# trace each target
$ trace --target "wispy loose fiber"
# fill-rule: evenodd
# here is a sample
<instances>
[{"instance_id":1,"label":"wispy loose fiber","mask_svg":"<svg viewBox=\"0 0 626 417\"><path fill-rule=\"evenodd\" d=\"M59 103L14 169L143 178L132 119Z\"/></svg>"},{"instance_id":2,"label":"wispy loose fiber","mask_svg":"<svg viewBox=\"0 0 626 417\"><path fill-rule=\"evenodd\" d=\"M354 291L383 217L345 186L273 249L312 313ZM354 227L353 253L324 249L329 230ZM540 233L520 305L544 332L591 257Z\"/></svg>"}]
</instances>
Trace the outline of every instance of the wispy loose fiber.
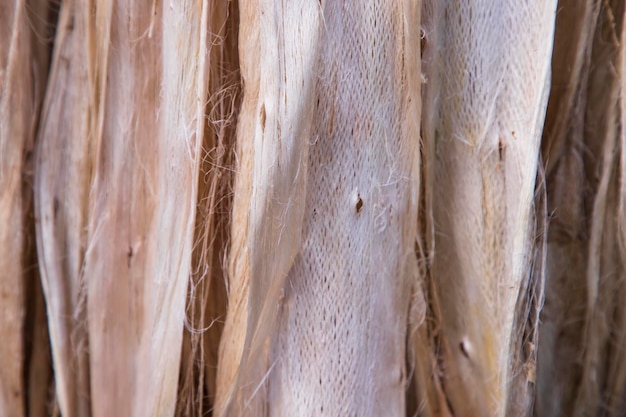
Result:
<instances>
[{"instance_id":1,"label":"wispy loose fiber","mask_svg":"<svg viewBox=\"0 0 626 417\"><path fill-rule=\"evenodd\" d=\"M260 45L257 11L254 6L240 8L238 45L243 91L241 110L237 123L236 160L236 172L234 182L234 192L232 205L227 285L228 309L219 348L214 415L223 416L227 406L233 401L236 394L236 377L241 363L247 328L250 269L248 234L250 213L249 208L252 190L253 141L248 138L253 137L257 121L254 113L257 106L260 75L258 68Z\"/></svg>"},{"instance_id":2,"label":"wispy loose fiber","mask_svg":"<svg viewBox=\"0 0 626 417\"><path fill-rule=\"evenodd\" d=\"M417 232L416 216L419 186L419 49L411 49L418 38L419 4L360 5L347 9L338 4L305 1L283 8L276 2L261 2L258 8L243 8L240 34L244 99L239 127L240 153L233 219L233 274L228 319L222 346L234 388L225 392L225 412L218 398L218 415L273 415L316 414L403 415L407 373L405 357L412 289L416 292L413 303L420 304L414 244ZM245 338L234 327L247 322ZM227 353L225 346L235 346L234 353ZM239 209L248 204L249 212Z\"/></svg>"},{"instance_id":3,"label":"wispy loose fiber","mask_svg":"<svg viewBox=\"0 0 626 417\"><path fill-rule=\"evenodd\" d=\"M240 103L240 81L238 69L237 31L239 23L237 1L211 3L203 12L207 14L201 32L206 35L200 49L206 51L208 78L208 99L206 105L205 132L198 183L198 208L196 214L191 284L188 292L187 317L181 361L181 379L177 401L177 416L203 416L213 408L217 387L216 383L219 345L226 318L227 297L226 290L227 269L226 260L231 224L236 118Z\"/></svg>"},{"instance_id":4,"label":"wispy loose fiber","mask_svg":"<svg viewBox=\"0 0 626 417\"><path fill-rule=\"evenodd\" d=\"M319 29L319 2L306 0L284 4L271 0L246 3L242 8L240 57L245 96L241 116L238 140L252 142L251 189L245 234L248 248L247 254L233 249L235 255L249 256L250 279L249 296L244 302L247 306L243 311L231 301L231 309L247 315L247 324L242 354L232 390L226 392L224 415L259 415L265 407L266 391L263 380L268 368L269 351L267 341L276 328L277 302L300 245L305 202L305 187L313 100L312 89ZM249 37L258 34L258 50L246 49L256 43ZM233 245L240 245L233 230ZM238 276L234 282L243 283ZM235 217L233 223L241 221ZM241 287L230 290L241 291Z\"/></svg>"}]
</instances>

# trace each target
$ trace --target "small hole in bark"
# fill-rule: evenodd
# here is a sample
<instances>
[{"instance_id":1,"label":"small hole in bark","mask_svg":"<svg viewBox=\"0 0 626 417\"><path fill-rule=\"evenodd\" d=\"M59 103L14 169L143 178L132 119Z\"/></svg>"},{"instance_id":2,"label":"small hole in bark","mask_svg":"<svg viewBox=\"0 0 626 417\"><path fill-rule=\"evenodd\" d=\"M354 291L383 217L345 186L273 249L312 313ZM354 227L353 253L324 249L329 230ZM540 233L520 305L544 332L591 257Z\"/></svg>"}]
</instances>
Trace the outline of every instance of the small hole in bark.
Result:
<instances>
[{"instance_id":1,"label":"small hole in bark","mask_svg":"<svg viewBox=\"0 0 626 417\"><path fill-rule=\"evenodd\" d=\"M467 359L470 359L471 347L471 346L470 342L466 339L465 339L460 342L459 346L462 353Z\"/></svg>"},{"instance_id":2,"label":"small hole in bark","mask_svg":"<svg viewBox=\"0 0 626 417\"><path fill-rule=\"evenodd\" d=\"M129 270L131 267L132 259L134 255L134 251L132 246L130 245L129 245L127 253L127 263Z\"/></svg>"},{"instance_id":3,"label":"small hole in bark","mask_svg":"<svg viewBox=\"0 0 626 417\"><path fill-rule=\"evenodd\" d=\"M266 112L265 107L263 104L260 111L261 126L263 131L264 131L266 122Z\"/></svg>"},{"instance_id":4,"label":"small hole in bark","mask_svg":"<svg viewBox=\"0 0 626 417\"><path fill-rule=\"evenodd\" d=\"M359 213L361 212L363 208L363 204L364 204L362 199L359 194L356 204L355 209L356 207L356 212Z\"/></svg>"},{"instance_id":5,"label":"small hole in bark","mask_svg":"<svg viewBox=\"0 0 626 417\"><path fill-rule=\"evenodd\" d=\"M53 215L55 220L57 216L58 215L59 205L59 201L57 197L54 197L53 202Z\"/></svg>"}]
</instances>

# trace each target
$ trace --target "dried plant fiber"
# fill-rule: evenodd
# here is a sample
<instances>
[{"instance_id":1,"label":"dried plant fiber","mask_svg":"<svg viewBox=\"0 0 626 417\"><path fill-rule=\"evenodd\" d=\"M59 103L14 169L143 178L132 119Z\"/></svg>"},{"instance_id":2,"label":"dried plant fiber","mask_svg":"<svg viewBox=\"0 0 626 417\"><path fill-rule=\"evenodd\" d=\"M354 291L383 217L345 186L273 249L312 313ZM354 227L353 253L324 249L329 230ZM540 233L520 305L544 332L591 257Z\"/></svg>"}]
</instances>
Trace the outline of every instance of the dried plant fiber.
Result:
<instances>
[{"instance_id":1,"label":"dried plant fiber","mask_svg":"<svg viewBox=\"0 0 626 417\"><path fill-rule=\"evenodd\" d=\"M37 320L40 316L41 301L36 297L38 293L38 282L37 269L32 266L33 260L34 237L32 233L32 158L39 111L46 82L48 44L42 39L46 30L46 19L37 19L35 11L46 4L42 1L19 1L1 0L0 6L0 337L0 415L5 417L36 415L41 408L41 391L36 381L28 377L34 369L40 370L42 379L46 380L45 338L39 339ZM33 347L33 337L39 344Z\"/></svg>"},{"instance_id":2,"label":"dried plant fiber","mask_svg":"<svg viewBox=\"0 0 626 417\"><path fill-rule=\"evenodd\" d=\"M266 341L276 320L276 303L300 245L302 220L304 214L307 161L313 100L312 86L319 30L318 2L309 1L293 2L284 7L276 2L262 0L257 3L249 2L241 10L243 24L240 33L241 44L253 46L258 42L258 48L240 49L240 56L245 97L241 114L238 136L248 133L250 137L240 140L250 142L251 159L250 174L237 182L251 182L247 211L242 220L247 221L247 228L241 231L247 251L241 253L248 258L249 268L253 281L235 278L240 283L250 285L245 307L240 310L246 317L246 333L237 337L244 339L240 363L232 380L233 388L226 392L224 402L224 415L239 415L249 408L252 415L262 412L264 392L257 396L258 389L262 389L267 353ZM233 230L233 243L237 246L238 231ZM266 255L268 250L275 255L270 260ZM235 229L240 219L234 217ZM235 208L239 204L235 195ZM257 401L249 403L256 395Z\"/></svg>"},{"instance_id":3,"label":"dried plant fiber","mask_svg":"<svg viewBox=\"0 0 626 417\"><path fill-rule=\"evenodd\" d=\"M84 278L82 274L86 244L87 217L91 158L90 151L90 120L93 95L89 82L88 52L88 11L84 2L67 0L61 7L51 72L39 130L35 184L35 198L36 212L40 220L37 224L38 249L41 278L47 301L49 329L55 366L56 392L61 412L68 417L90 415L89 392L88 342L86 324L86 295Z\"/></svg>"},{"instance_id":4,"label":"dried plant fiber","mask_svg":"<svg viewBox=\"0 0 626 417\"><path fill-rule=\"evenodd\" d=\"M220 342L223 332L228 301L226 282L226 265L229 247L233 190L235 133L237 113L240 107L241 87L238 59L238 4L234 2L217 2L209 9L208 28L210 39L208 46L209 70L205 132L198 183L198 207L196 213L192 273L188 294L187 323L185 327L181 365L181 378L177 403L177 415L205 415L210 412L215 401L217 388L217 370Z\"/></svg>"},{"instance_id":5,"label":"dried plant fiber","mask_svg":"<svg viewBox=\"0 0 626 417\"><path fill-rule=\"evenodd\" d=\"M348 9L336 1L322 4L323 27L321 32L314 105L311 110L314 124L310 137L306 203L301 249L287 278L275 346L270 361L275 370L270 377L270 415L342 415L347 414L400 416L405 414L404 393L407 385L406 342L410 311L423 310L423 300L417 286L417 262L414 247L417 232L416 215L419 193L419 157L420 63L416 46L419 35L419 2L355 3ZM363 396L350 395L354 389Z\"/></svg>"},{"instance_id":6,"label":"dried plant fiber","mask_svg":"<svg viewBox=\"0 0 626 417\"><path fill-rule=\"evenodd\" d=\"M204 128L204 100L206 89L205 54L199 54L207 39L200 36L206 23L207 3L191 1L168 5L157 3L152 11L140 2L103 3L96 11L96 38L103 43L96 48L97 72L95 77L99 91L99 110L94 141L96 163L90 192L93 199L90 216L85 275L90 277L87 290L93 415L168 416L174 411L184 314L185 293L189 274L195 203L199 148ZM119 242L114 252L107 242ZM127 140L115 141L108 138L126 136Z\"/></svg>"},{"instance_id":7,"label":"dried plant fiber","mask_svg":"<svg viewBox=\"0 0 626 417\"><path fill-rule=\"evenodd\" d=\"M543 146L546 157L546 173L550 211L554 213L548 236L547 290L540 337L537 414L541 416L574 415L622 416L626 410L626 343L625 286L626 280L625 187L624 143L626 136L624 125L624 38L625 2L598 1L563 3L563 17L558 19L554 59L553 88L547 115Z\"/></svg>"},{"instance_id":8,"label":"dried plant fiber","mask_svg":"<svg viewBox=\"0 0 626 417\"><path fill-rule=\"evenodd\" d=\"M306 1L283 8L269 1L242 11L242 24L250 22L250 41L240 48L244 83L244 105L240 118L239 140L253 142L244 151L252 152L252 185L247 222L250 277L245 343L234 390L226 400L224 415L338 415L349 411L361 415L402 415L406 375L404 352L411 290L418 276L413 248L418 191L419 57L406 49L410 41L417 41L419 16L418 5L362 5L353 9L331 4ZM358 401L345 389L362 391L372 402ZM379 258L383 246L394 247L395 256ZM239 182L251 181L245 169ZM375 21L378 32L365 34ZM373 56L372 65L358 65ZM258 35L260 54L253 41ZM364 348L369 354L354 355Z\"/></svg>"},{"instance_id":9,"label":"dried plant fiber","mask_svg":"<svg viewBox=\"0 0 626 417\"><path fill-rule=\"evenodd\" d=\"M429 271L433 303L432 316L437 325L434 341L441 382L440 390L447 400L439 406L453 416L510 415L513 407L507 406L516 370L512 358L513 349L522 335L514 326L517 301L527 284L534 238L530 235L533 216L533 196L542 126L549 87L550 61L556 1L522 3L516 1L459 3L454 1L432 1L425 4L424 27L424 70L426 81L422 132L428 157L426 183L428 201L426 222L432 221L434 232L427 243L431 246L432 260ZM429 385L430 381L418 381L419 386Z\"/></svg>"},{"instance_id":10,"label":"dried plant fiber","mask_svg":"<svg viewBox=\"0 0 626 417\"><path fill-rule=\"evenodd\" d=\"M531 417L626 416L626 33L624 0L394 0L390 1L264 0L0 0L0 417L233 417L308 416Z\"/></svg>"},{"instance_id":11,"label":"dried plant fiber","mask_svg":"<svg viewBox=\"0 0 626 417\"><path fill-rule=\"evenodd\" d=\"M61 370L56 376L59 405L63 416L167 416L174 412L180 356L185 297L190 268L200 148L204 131L204 110L208 76L205 55L199 52L207 47L207 2L185 2L165 7L156 1L153 8L145 8L143 3L102 1L90 5L70 1L62 3L52 75L39 140L38 198L40 258L47 301L55 365Z\"/></svg>"}]
</instances>

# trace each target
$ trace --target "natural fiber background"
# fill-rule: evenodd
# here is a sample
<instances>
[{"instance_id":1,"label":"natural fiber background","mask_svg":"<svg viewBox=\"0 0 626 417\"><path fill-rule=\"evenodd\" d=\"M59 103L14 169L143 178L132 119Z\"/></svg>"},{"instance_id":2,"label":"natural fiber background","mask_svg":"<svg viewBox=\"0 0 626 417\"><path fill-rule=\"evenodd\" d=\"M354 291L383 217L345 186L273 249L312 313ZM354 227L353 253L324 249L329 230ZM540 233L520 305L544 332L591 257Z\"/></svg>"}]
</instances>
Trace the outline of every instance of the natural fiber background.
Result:
<instances>
[{"instance_id":1,"label":"natural fiber background","mask_svg":"<svg viewBox=\"0 0 626 417\"><path fill-rule=\"evenodd\" d=\"M178 0L0 0L0 417L207 416L566 416L626 416L626 7L624 0L400 0L374 2L362 0Z\"/></svg>"}]
</instances>

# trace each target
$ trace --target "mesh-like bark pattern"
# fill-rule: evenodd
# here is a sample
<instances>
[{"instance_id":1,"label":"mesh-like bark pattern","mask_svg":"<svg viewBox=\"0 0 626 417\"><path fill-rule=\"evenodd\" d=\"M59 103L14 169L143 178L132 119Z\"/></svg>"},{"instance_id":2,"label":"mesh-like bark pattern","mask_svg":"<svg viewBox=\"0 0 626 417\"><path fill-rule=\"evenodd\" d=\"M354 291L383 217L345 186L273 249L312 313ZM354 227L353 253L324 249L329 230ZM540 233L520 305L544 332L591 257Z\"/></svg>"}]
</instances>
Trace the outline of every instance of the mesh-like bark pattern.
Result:
<instances>
[{"instance_id":1,"label":"mesh-like bark pattern","mask_svg":"<svg viewBox=\"0 0 626 417\"><path fill-rule=\"evenodd\" d=\"M418 20L401 3L361 1L347 6L341 2L323 2L324 22L313 112L314 127L310 141L308 177L302 247L285 285L283 311L274 352L275 370L270 379L270 414L278 416L404 415L404 398L407 378L405 345L407 334L409 305L417 271L414 249L418 187L419 137L413 121L418 118L419 68L416 39Z\"/></svg>"},{"instance_id":2,"label":"mesh-like bark pattern","mask_svg":"<svg viewBox=\"0 0 626 417\"><path fill-rule=\"evenodd\" d=\"M218 413L256 415L342 415L348 413L402 415L407 377L405 347L412 290L417 279L415 248L419 166L419 58L418 53L419 5L414 3L388 5L323 3L305 1L283 7L269 1L260 1L258 9L242 8L241 57L245 99L239 122L240 162L246 168L251 154L252 170L239 170L234 206L235 212L248 198L249 213L233 218L233 266L243 274L231 277L234 304L226 326L224 343L230 345L242 336L233 327L242 322L239 295L246 286L245 259L249 259L249 290L245 342L236 379L230 364L224 375L235 387L218 396ZM248 225L247 252L241 249L239 227ZM239 354L223 351L228 364Z\"/></svg>"},{"instance_id":3,"label":"mesh-like bark pattern","mask_svg":"<svg viewBox=\"0 0 626 417\"><path fill-rule=\"evenodd\" d=\"M515 339L521 332L513 327L517 299L528 277L531 240L529 231L540 138L549 86L549 72L556 1L552 0L528 3L513 0L492 2L427 1L425 19L425 76L435 91L425 100L423 134L434 161L427 187L432 187L432 207L434 236L431 242L432 265L429 273L438 303L433 319L440 324L435 342L447 405L454 416L504 415L512 373L511 348L518 345Z\"/></svg>"}]
</instances>

